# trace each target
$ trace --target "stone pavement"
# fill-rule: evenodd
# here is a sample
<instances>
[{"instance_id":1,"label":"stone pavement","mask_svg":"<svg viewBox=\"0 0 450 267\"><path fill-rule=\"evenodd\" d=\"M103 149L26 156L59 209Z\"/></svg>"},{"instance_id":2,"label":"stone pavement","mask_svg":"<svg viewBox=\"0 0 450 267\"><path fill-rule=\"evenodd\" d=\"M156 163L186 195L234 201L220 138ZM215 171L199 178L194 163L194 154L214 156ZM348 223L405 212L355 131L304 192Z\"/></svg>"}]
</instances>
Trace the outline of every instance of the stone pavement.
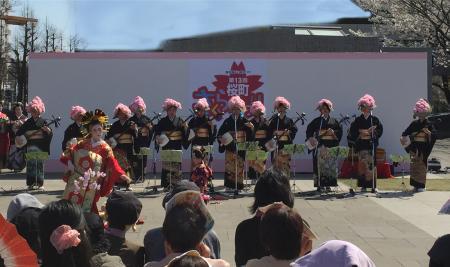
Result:
<instances>
[{"instance_id":1,"label":"stone pavement","mask_svg":"<svg viewBox=\"0 0 450 267\"><path fill-rule=\"evenodd\" d=\"M349 241L357 245L370 256L377 266L409 266L428 266L428 251L437 237L450 232L450 215L436 215L442 205L450 196L450 192L428 192L412 195L401 193L380 194L381 198L367 195L363 195L352 198L337 198L332 195L326 196L317 196L307 193L313 189L311 180L302 178L296 182L298 188L295 203L295 207L308 222L319 237L314 246L331 239L340 239ZM222 257L234 265L234 235L237 224L242 220L250 217L248 209L252 202L251 196L214 202L208 205L216 223L214 227L220 238L222 249ZM144 206L142 214L145 224L138 227L137 231L129 233L127 237L141 243L146 231L151 228L161 226L164 218L161 195L142 194L143 186L136 186L135 191L139 196ZM58 199L62 192L64 185L62 181L55 179L45 181L46 191L33 193L44 203ZM0 178L0 186L9 190L23 188L24 179L10 179L8 175L3 174ZM18 192L8 193L0 190L0 212L5 215L9 200ZM347 192L347 188L340 186L341 193ZM217 180L215 184L220 185L223 181Z\"/></svg>"}]
</instances>

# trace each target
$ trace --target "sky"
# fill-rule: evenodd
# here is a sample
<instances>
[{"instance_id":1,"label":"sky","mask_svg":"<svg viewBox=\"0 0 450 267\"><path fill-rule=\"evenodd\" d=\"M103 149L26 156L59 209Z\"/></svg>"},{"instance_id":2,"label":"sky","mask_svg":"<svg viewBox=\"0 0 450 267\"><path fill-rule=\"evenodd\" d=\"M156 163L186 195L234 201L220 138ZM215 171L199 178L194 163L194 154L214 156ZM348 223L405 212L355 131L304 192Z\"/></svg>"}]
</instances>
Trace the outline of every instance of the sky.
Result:
<instances>
[{"instance_id":1,"label":"sky","mask_svg":"<svg viewBox=\"0 0 450 267\"><path fill-rule=\"evenodd\" d=\"M120 49L129 50L141 50L157 48L163 40L236 29L256 26L303 23L330 22L342 17L359 17L368 15L349 0L28 0L28 4L34 11L35 15L42 23L46 19L63 31L65 36L77 34L86 41L86 49L95 50ZM21 5L17 5L15 9L20 12Z\"/></svg>"}]
</instances>

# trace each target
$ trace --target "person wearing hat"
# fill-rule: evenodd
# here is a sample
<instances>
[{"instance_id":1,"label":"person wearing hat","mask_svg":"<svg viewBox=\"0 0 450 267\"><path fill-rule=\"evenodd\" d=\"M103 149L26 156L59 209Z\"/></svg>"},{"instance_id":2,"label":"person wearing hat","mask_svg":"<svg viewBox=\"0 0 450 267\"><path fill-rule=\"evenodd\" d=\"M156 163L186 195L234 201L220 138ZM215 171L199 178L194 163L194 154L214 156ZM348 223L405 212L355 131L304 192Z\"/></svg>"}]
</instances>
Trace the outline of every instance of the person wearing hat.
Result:
<instances>
[{"instance_id":1,"label":"person wearing hat","mask_svg":"<svg viewBox=\"0 0 450 267\"><path fill-rule=\"evenodd\" d=\"M162 106L167 115L159 121L155 128L155 140L156 142L162 150L182 150L183 146L186 142L187 125L181 117L177 116L177 111L182 109L181 103L171 98L166 98ZM176 162L162 161L161 186L168 190L171 182L172 184L180 180L182 175L180 162Z\"/></svg>"},{"instance_id":2,"label":"person wearing hat","mask_svg":"<svg viewBox=\"0 0 450 267\"><path fill-rule=\"evenodd\" d=\"M104 112L97 108L95 111L89 111L83 116L82 123L88 131L86 138L65 150L59 160L66 166L67 170L62 179L67 183L63 194L63 198L80 205L85 212L90 211L98 214L97 201L102 197L108 196L111 192L115 183L120 180L129 184L131 180L120 166L115 157L112 149L102 138L108 123L108 118ZM79 182L81 175L84 180L90 182L87 184L81 183L82 187Z\"/></svg>"},{"instance_id":3,"label":"person wearing hat","mask_svg":"<svg viewBox=\"0 0 450 267\"><path fill-rule=\"evenodd\" d=\"M105 138L110 145L113 149L114 154L118 162L121 167L127 174L127 175L133 179L135 179L135 174L132 167L132 162L135 157L133 151L133 144L136 137L137 139L138 130L136 124L130 120L131 116L131 111L128 106L120 103L114 108L114 117L119 119L113 123L108 131ZM131 190L128 184L127 190Z\"/></svg>"},{"instance_id":4,"label":"person wearing hat","mask_svg":"<svg viewBox=\"0 0 450 267\"><path fill-rule=\"evenodd\" d=\"M231 115L226 119L225 119L218 132L219 152L221 153L225 152L225 170L224 185L228 191L242 190L244 186L243 182L244 178L244 171L245 151L237 151L237 143L241 143L251 139L254 126L244 117L244 113L246 110L246 105L243 99L238 96L232 96L228 102L228 111Z\"/></svg>"},{"instance_id":5,"label":"person wearing hat","mask_svg":"<svg viewBox=\"0 0 450 267\"><path fill-rule=\"evenodd\" d=\"M70 117L74 122L68 126L64 133L64 136L62 144L62 151L66 150L68 146L73 145L74 145L84 137L84 132L82 123L82 119L86 111L83 107L79 106L72 106L70 113Z\"/></svg>"},{"instance_id":6,"label":"person wearing hat","mask_svg":"<svg viewBox=\"0 0 450 267\"><path fill-rule=\"evenodd\" d=\"M164 221L162 230L165 240L165 245L166 257L160 261L152 261L147 263L144 267L158 267L167 266L174 258L192 250L196 250L210 265L215 267L224 266L231 266L224 260L210 258L210 250L207 245L203 242L205 236L212 228L214 224L214 220L206 207L199 192L193 191L185 191L175 195L166 205L166 215Z\"/></svg>"},{"instance_id":7,"label":"person wearing hat","mask_svg":"<svg viewBox=\"0 0 450 267\"><path fill-rule=\"evenodd\" d=\"M295 137L297 133L298 129L294 122L291 118L287 116L287 112L291 107L290 103L285 97L279 96L275 98L273 106L274 110L276 113L271 119L268 128L268 134L269 138L274 138L270 141L275 140L276 144L276 148L272 154L272 158L273 166L281 171L288 177L290 177L290 162L291 158L289 154L284 153L283 149L284 145L288 144L292 144Z\"/></svg>"},{"instance_id":8,"label":"person wearing hat","mask_svg":"<svg viewBox=\"0 0 450 267\"><path fill-rule=\"evenodd\" d=\"M125 266L132 267L143 266L145 261L145 252L143 247L126 239L126 232L134 226L138 220L142 209L142 202L131 192L113 191L106 202L106 214L108 226L105 230L106 236L109 241L111 246L108 252L109 255L113 255L120 256Z\"/></svg>"},{"instance_id":9,"label":"person wearing hat","mask_svg":"<svg viewBox=\"0 0 450 267\"><path fill-rule=\"evenodd\" d=\"M164 247L165 239L162 230L162 226L157 228L151 229L145 234L144 240L144 244L146 257L146 261L160 261L166 257L166 253ZM166 209L166 205L173 197L179 193L186 191L193 191L200 192L199 187L195 183L185 180L181 180L175 184L171 191L170 191L164 196L162 204L163 208ZM221 255L220 252L221 248L219 239L215 231L212 229L204 236L203 242L211 251L210 258L219 259Z\"/></svg>"},{"instance_id":10,"label":"person wearing hat","mask_svg":"<svg viewBox=\"0 0 450 267\"><path fill-rule=\"evenodd\" d=\"M436 140L435 131L433 125L427 120L427 116L431 113L431 107L426 99L419 99L416 103L414 109L413 108L414 116L418 118L411 122L402 134L401 140L400 140L405 149L410 155L411 160L410 167L410 185L413 186L416 192L421 192L425 191L427 168L427 161Z\"/></svg>"},{"instance_id":11,"label":"person wearing hat","mask_svg":"<svg viewBox=\"0 0 450 267\"><path fill-rule=\"evenodd\" d=\"M32 115L19 129L16 134L15 142L17 147L21 148L26 146L26 152L44 152L50 155L50 145L53 134L51 128L46 125L46 121L41 117L45 110L45 104L39 96L36 96L26 107L27 111ZM26 183L30 191L35 186L41 189L43 188L44 180L44 166L42 160L30 159L32 160L27 160L27 176Z\"/></svg>"},{"instance_id":12,"label":"person wearing hat","mask_svg":"<svg viewBox=\"0 0 450 267\"><path fill-rule=\"evenodd\" d=\"M324 187L328 191L331 191L330 186L337 186L337 179L338 175L337 160L332 157L329 152L329 148L339 146L339 143L342 137L342 128L338 120L330 116L330 113L333 109L333 103L327 99L321 99L317 104L316 110L320 111L321 115L310 122L307 127L306 132L306 141L311 145L311 149L308 151L313 153L314 186L317 187L317 191L321 192Z\"/></svg>"},{"instance_id":13,"label":"person wearing hat","mask_svg":"<svg viewBox=\"0 0 450 267\"><path fill-rule=\"evenodd\" d=\"M24 152L25 148L18 148L15 143L16 134L20 127L24 124L28 117L23 113L23 103L17 102L13 107L13 114L11 114L10 119L9 135L10 137L10 146L8 158L8 168L16 171L20 171L25 167Z\"/></svg>"},{"instance_id":14,"label":"person wearing hat","mask_svg":"<svg viewBox=\"0 0 450 267\"><path fill-rule=\"evenodd\" d=\"M188 130L189 134L188 139L188 145L191 145L191 171L193 172L196 167L203 162L206 165L210 165L208 160L210 152L209 146L213 145L217 129L214 123L214 118L210 119L206 114L209 109L209 105L206 98L201 98L193 105L195 116L188 123ZM202 153L193 153L197 150L198 151L202 151Z\"/></svg>"},{"instance_id":15,"label":"person wearing hat","mask_svg":"<svg viewBox=\"0 0 450 267\"><path fill-rule=\"evenodd\" d=\"M39 215L41 211L44 206L36 197L27 193L22 193L13 197L13 198L9 204L7 211L7 220L14 224L19 234L26 240L30 247L36 254L39 259L41 255L40 250L39 225Z\"/></svg>"},{"instance_id":16,"label":"person wearing hat","mask_svg":"<svg viewBox=\"0 0 450 267\"><path fill-rule=\"evenodd\" d=\"M360 116L355 118L350 127L348 139L349 141L349 146L353 148L358 155L359 166L358 167L358 186L361 187L361 192L366 192L368 187L372 188L372 192L376 192L376 176L377 178L375 162L376 153L375 152L379 143L379 139L382 135L383 131L383 126L378 117L372 115L372 111L376 106L375 100L370 94L366 94L358 100L358 107L361 112Z\"/></svg>"},{"instance_id":17,"label":"person wearing hat","mask_svg":"<svg viewBox=\"0 0 450 267\"><path fill-rule=\"evenodd\" d=\"M138 134L134 141L134 150L137 154L141 151L141 147L144 148L149 148L152 139L153 133L153 125L150 118L145 115L146 109L146 105L142 97L136 96L133 102L129 107L131 111L134 115L130 119L136 126L137 124ZM147 165L147 156L135 156L132 161L135 177L135 181L144 180L145 169Z\"/></svg>"},{"instance_id":18,"label":"person wearing hat","mask_svg":"<svg viewBox=\"0 0 450 267\"><path fill-rule=\"evenodd\" d=\"M252 136L251 140L258 142L259 149L266 150L265 145L268 140L268 136L267 132L268 128L268 120L264 117L266 109L264 105L261 101L254 101L250 108L250 114L252 115L252 119L250 121L254 127L253 129ZM255 184L260 175L265 171L266 160L260 161L262 160L253 160L249 162L248 177L252 180L252 184Z\"/></svg>"}]
</instances>

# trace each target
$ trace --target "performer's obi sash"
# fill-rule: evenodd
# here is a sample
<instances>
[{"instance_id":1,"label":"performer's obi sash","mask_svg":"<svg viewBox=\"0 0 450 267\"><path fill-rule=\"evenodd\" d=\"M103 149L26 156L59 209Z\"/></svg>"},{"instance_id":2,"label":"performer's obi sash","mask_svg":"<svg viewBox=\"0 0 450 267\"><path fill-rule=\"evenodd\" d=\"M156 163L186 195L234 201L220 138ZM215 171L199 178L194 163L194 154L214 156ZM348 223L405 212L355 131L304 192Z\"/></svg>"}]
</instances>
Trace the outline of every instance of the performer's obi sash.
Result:
<instances>
[{"instance_id":1,"label":"performer's obi sash","mask_svg":"<svg viewBox=\"0 0 450 267\"><path fill-rule=\"evenodd\" d=\"M117 138L117 143L122 144L129 144L133 143L133 138L131 134L125 134L127 133L123 134L117 135L116 140Z\"/></svg>"},{"instance_id":2,"label":"performer's obi sash","mask_svg":"<svg viewBox=\"0 0 450 267\"><path fill-rule=\"evenodd\" d=\"M365 140L370 140L371 138L371 134L369 130L367 129L361 129L359 130L360 138L360 139Z\"/></svg>"},{"instance_id":3,"label":"performer's obi sash","mask_svg":"<svg viewBox=\"0 0 450 267\"><path fill-rule=\"evenodd\" d=\"M245 132L243 131L238 131L237 130L236 135L234 131L230 131L230 134L233 136L235 136L235 138L238 143L245 142L246 136Z\"/></svg>"},{"instance_id":4,"label":"performer's obi sash","mask_svg":"<svg viewBox=\"0 0 450 267\"><path fill-rule=\"evenodd\" d=\"M199 128L195 130L195 136L197 137L204 138L208 138L209 136L209 130L205 128Z\"/></svg>"},{"instance_id":5,"label":"performer's obi sash","mask_svg":"<svg viewBox=\"0 0 450 267\"><path fill-rule=\"evenodd\" d=\"M70 174L68 178L66 186L63 194L63 198L69 200L74 203L79 205L84 212L90 212L96 195L96 189L92 190L81 185L78 195L75 191L75 187L74 183L79 181L77 180L83 176L86 171L90 169L96 172L100 171L102 165L103 159L100 155L85 149L81 149L74 151L73 155L73 159L75 171ZM93 179L89 184L95 182Z\"/></svg>"},{"instance_id":6,"label":"performer's obi sash","mask_svg":"<svg viewBox=\"0 0 450 267\"><path fill-rule=\"evenodd\" d=\"M183 133L180 131L167 131L162 133L165 134L171 142L172 141L177 141L182 140L183 136Z\"/></svg>"},{"instance_id":7,"label":"performer's obi sash","mask_svg":"<svg viewBox=\"0 0 450 267\"><path fill-rule=\"evenodd\" d=\"M289 141L289 137L287 133L283 130L277 130L276 132L275 130L275 135L277 136L279 141Z\"/></svg>"},{"instance_id":8,"label":"performer's obi sash","mask_svg":"<svg viewBox=\"0 0 450 267\"><path fill-rule=\"evenodd\" d=\"M25 136L30 140L39 140L44 139L44 134L42 130L30 130L25 132Z\"/></svg>"},{"instance_id":9,"label":"performer's obi sash","mask_svg":"<svg viewBox=\"0 0 450 267\"><path fill-rule=\"evenodd\" d=\"M328 132L328 129L321 129L319 135L320 139L323 140L336 140L336 139L333 135Z\"/></svg>"},{"instance_id":10,"label":"performer's obi sash","mask_svg":"<svg viewBox=\"0 0 450 267\"><path fill-rule=\"evenodd\" d=\"M426 133L422 131L421 131L417 133L413 133L415 143L416 142L426 142L428 141L428 137Z\"/></svg>"},{"instance_id":11,"label":"performer's obi sash","mask_svg":"<svg viewBox=\"0 0 450 267\"><path fill-rule=\"evenodd\" d=\"M267 131L265 130L257 130L255 133L255 139L265 139L267 136Z\"/></svg>"}]
</instances>

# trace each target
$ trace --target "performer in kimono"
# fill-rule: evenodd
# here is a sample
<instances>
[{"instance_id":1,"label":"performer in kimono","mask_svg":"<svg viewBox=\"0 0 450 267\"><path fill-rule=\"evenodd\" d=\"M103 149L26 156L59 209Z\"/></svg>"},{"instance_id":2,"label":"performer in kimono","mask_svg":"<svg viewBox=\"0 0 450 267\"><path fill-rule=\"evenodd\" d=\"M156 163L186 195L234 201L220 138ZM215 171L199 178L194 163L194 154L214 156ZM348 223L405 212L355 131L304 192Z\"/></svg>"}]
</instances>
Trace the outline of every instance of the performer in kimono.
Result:
<instances>
[{"instance_id":1,"label":"performer in kimono","mask_svg":"<svg viewBox=\"0 0 450 267\"><path fill-rule=\"evenodd\" d=\"M11 114L10 119L9 135L10 137L10 147L8 159L8 168L17 172L23 170L25 167L25 161L24 154L26 149L25 147L19 148L15 146L15 140L16 134L20 127L24 124L27 119L27 116L23 114L23 107L22 103L18 102L13 107L13 114Z\"/></svg>"},{"instance_id":2,"label":"performer in kimono","mask_svg":"<svg viewBox=\"0 0 450 267\"><path fill-rule=\"evenodd\" d=\"M122 169L123 169L128 176L134 178L133 169L131 163L135 157L133 151L134 141L137 136L138 130L136 124L130 120L131 116L131 111L125 104L119 103L114 110L114 117L119 119L113 123L108 131L105 138L113 150L114 155ZM126 188L131 190L130 186Z\"/></svg>"},{"instance_id":3,"label":"performer in kimono","mask_svg":"<svg viewBox=\"0 0 450 267\"><path fill-rule=\"evenodd\" d=\"M76 144L79 141L83 138L87 131L83 129L82 123L82 119L86 112L86 111L83 107L79 106L72 106L71 110L70 111L70 117L74 122L68 126L64 133L64 136L62 144L62 151L64 151L68 146Z\"/></svg>"},{"instance_id":4,"label":"performer in kimono","mask_svg":"<svg viewBox=\"0 0 450 267\"><path fill-rule=\"evenodd\" d=\"M260 149L265 150L265 145L269 137L267 133L268 129L268 123L266 118L264 117L266 109L264 105L261 101L254 101L250 108L250 112L253 117L250 122L254 125L252 136L250 139L252 141L257 141ZM265 170L266 161L254 160L256 161L249 161L249 165L248 176L252 180L252 184L255 184L258 178Z\"/></svg>"},{"instance_id":5,"label":"performer in kimono","mask_svg":"<svg viewBox=\"0 0 450 267\"><path fill-rule=\"evenodd\" d=\"M19 129L16 134L16 146L19 148L26 146L27 153L32 152L43 152L50 153L50 144L52 137L52 131L48 126L45 120L41 116L45 111L45 107L44 103L38 95L26 106L27 111L31 116ZM44 177L43 160L27 160L27 178L26 183L29 189L33 189L33 186L37 186L38 188L42 189L44 182Z\"/></svg>"},{"instance_id":6,"label":"performer in kimono","mask_svg":"<svg viewBox=\"0 0 450 267\"><path fill-rule=\"evenodd\" d=\"M7 167L8 163L8 158L10 145L9 124L10 123L9 118L5 113L1 112L0 113L0 172L2 171L1 170Z\"/></svg>"},{"instance_id":7,"label":"performer in kimono","mask_svg":"<svg viewBox=\"0 0 450 267\"><path fill-rule=\"evenodd\" d=\"M242 190L244 186L243 182L244 180L244 171L245 151L237 151L237 143L244 142L252 137L252 133L254 126L242 115L246 110L245 102L238 96L232 96L228 102L228 111L231 115L226 119L225 119L218 132L219 150L220 153L225 152L225 171L224 184L228 191Z\"/></svg>"},{"instance_id":8,"label":"performer in kimono","mask_svg":"<svg viewBox=\"0 0 450 267\"><path fill-rule=\"evenodd\" d=\"M130 110L134 115L130 119L130 121L137 125L138 133L136 138L134 141L134 152L139 153L142 148L149 148L152 139L153 133L153 125L150 118L145 115L146 109L146 105L142 97L136 96L133 102L130 106ZM145 173L145 169L147 165L147 156L134 156L132 164L134 172L134 176L135 182L144 179Z\"/></svg>"},{"instance_id":9,"label":"performer in kimono","mask_svg":"<svg viewBox=\"0 0 450 267\"><path fill-rule=\"evenodd\" d=\"M402 144L410 155L411 160L410 165L410 185L413 186L416 192L424 192L425 190L427 167L427 161L436 140L435 131L432 124L427 120L427 116L431 113L431 107L425 99L419 99L416 104L413 110L414 116L419 118L411 122L411 123L402 134L401 141Z\"/></svg>"},{"instance_id":10,"label":"performer in kimono","mask_svg":"<svg viewBox=\"0 0 450 267\"><path fill-rule=\"evenodd\" d=\"M85 113L82 119L82 123L88 131L87 137L76 144L69 146L63 153L60 159L62 163L68 167L63 179L67 183L62 197L80 205L85 212L93 212L98 213L97 203L100 197L108 196L112 191L114 184L120 180L128 184L132 181L125 173L117 162L112 149L102 138L103 132L106 130L108 118L103 111L96 109L93 113L92 111Z\"/></svg>"},{"instance_id":11,"label":"performer in kimono","mask_svg":"<svg viewBox=\"0 0 450 267\"><path fill-rule=\"evenodd\" d=\"M285 98L280 96L275 98L274 105L274 109L277 113L271 120L268 129L268 136L274 139L267 141L272 143L276 142L277 147L272 154L272 160L274 168L280 171L289 178L291 170L290 165L291 156L282 150L285 144L292 144L295 137L297 133L298 129L293 120L287 116L287 111L290 109L291 105L289 101ZM269 143L266 147L270 145Z\"/></svg>"},{"instance_id":12,"label":"performer in kimono","mask_svg":"<svg viewBox=\"0 0 450 267\"><path fill-rule=\"evenodd\" d=\"M208 148L211 145L213 145L214 140L217 130L213 119L207 118L206 113L209 109L209 105L206 98L202 98L197 101L194 106L195 117L194 117L189 121L188 126L189 131L188 142L191 146L191 172L197 166L197 162L203 161L204 164L209 165L209 158L210 154ZM203 152L201 153L193 153L194 148ZM204 157L196 159L196 155L201 155Z\"/></svg>"},{"instance_id":13,"label":"performer in kimono","mask_svg":"<svg viewBox=\"0 0 450 267\"><path fill-rule=\"evenodd\" d=\"M337 164L338 159L333 157L329 152L329 148L339 146L339 143L342 137L342 128L337 119L330 116L330 113L333 109L333 103L327 99L321 99L317 104L316 110L320 111L321 115L310 122L307 127L306 132L306 141L314 148L310 150L313 154L314 185L320 193L324 187L329 192L331 186L337 186L338 169Z\"/></svg>"},{"instance_id":14,"label":"performer in kimono","mask_svg":"<svg viewBox=\"0 0 450 267\"><path fill-rule=\"evenodd\" d=\"M184 144L186 139L187 125L177 114L177 110L181 109L182 107L180 103L173 99L167 98L164 102L162 107L167 115L159 121L155 128L155 140L162 150L182 150ZM181 166L181 162L176 162L162 161L161 186L167 190L170 189L170 183L174 184L182 179L182 175Z\"/></svg>"},{"instance_id":15,"label":"performer in kimono","mask_svg":"<svg viewBox=\"0 0 450 267\"><path fill-rule=\"evenodd\" d=\"M350 127L348 141L349 139L349 146L353 146L354 150L358 155L358 186L361 187L361 192L366 192L368 187L372 188L372 192L376 192L376 178L377 178L375 162L376 153L375 152L379 143L379 139L382 135L383 131L383 126L378 118L372 115L372 111L376 106L375 99L370 95L366 94L358 100L358 106L362 114L353 121Z\"/></svg>"}]
</instances>

